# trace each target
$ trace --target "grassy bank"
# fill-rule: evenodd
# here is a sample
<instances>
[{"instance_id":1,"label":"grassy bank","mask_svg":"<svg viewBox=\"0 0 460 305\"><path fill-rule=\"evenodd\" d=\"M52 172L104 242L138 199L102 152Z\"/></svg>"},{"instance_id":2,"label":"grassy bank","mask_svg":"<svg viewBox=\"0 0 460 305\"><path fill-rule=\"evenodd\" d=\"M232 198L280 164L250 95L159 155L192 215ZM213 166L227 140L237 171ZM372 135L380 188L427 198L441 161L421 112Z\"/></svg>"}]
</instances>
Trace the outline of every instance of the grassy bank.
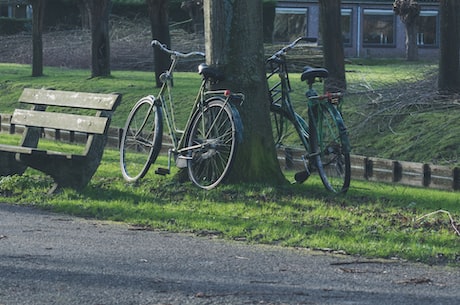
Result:
<instances>
[{"instance_id":1,"label":"grassy bank","mask_svg":"<svg viewBox=\"0 0 460 305\"><path fill-rule=\"evenodd\" d=\"M146 178L136 185L127 184L122 180L118 164L118 151L108 149L105 153L102 164L88 187L80 193L70 190L51 196L46 194L52 183L50 179L33 170L28 170L24 177L5 177L0 180L0 200L5 202L31 204L56 211L80 216L131 223L139 229L155 229L179 232L192 232L198 235L209 235L252 243L260 243L334 251L368 257L398 258L437 264L457 264L460 257L460 241L453 228L448 215L444 213L428 214L440 210L449 211L455 221L460 218L458 193L438 191L354 181L347 196L335 197L326 192L319 180L313 177L301 185L268 186L264 185L224 185L212 191L201 191L189 183L179 183L171 176L155 176L153 167ZM88 71L45 68L45 78L29 78L30 68L26 66L0 64L0 112L11 112L16 106L16 101L24 87L53 87L57 89L98 92L123 92L123 104L118 108L113 124L121 127L131 106L138 98L149 93L152 87L153 77L151 73L137 72L113 72L112 78L88 79ZM197 75L192 73L176 73L177 102L188 104L199 80ZM346 103L344 112L352 119L351 126L358 126L360 104L365 100L353 99ZM394 77L382 76L377 73L366 73L366 80L376 77L381 80L385 77L385 84L397 82ZM414 74L417 68L408 65L401 73ZM370 66L355 65L353 71L364 70L369 71ZM387 146L400 146L398 142L386 138ZM0 142L5 143L7 135L0 133ZM49 143L48 145L66 146L61 143ZM363 72L352 72L360 76L362 82ZM159 162L165 164L167 160L160 158Z\"/></svg>"}]
</instances>

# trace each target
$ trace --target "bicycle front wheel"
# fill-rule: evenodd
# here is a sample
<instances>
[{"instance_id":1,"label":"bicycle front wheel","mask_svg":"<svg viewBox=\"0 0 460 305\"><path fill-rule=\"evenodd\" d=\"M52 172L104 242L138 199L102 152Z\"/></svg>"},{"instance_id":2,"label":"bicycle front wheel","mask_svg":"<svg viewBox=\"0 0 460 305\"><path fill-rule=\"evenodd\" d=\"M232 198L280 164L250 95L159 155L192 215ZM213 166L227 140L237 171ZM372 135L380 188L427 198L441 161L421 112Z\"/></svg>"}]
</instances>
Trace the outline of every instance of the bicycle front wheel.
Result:
<instances>
[{"instance_id":1,"label":"bicycle front wheel","mask_svg":"<svg viewBox=\"0 0 460 305\"><path fill-rule=\"evenodd\" d=\"M350 160L350 146L346 129L340 112L332 104L326 103L316 105L310 108L310 113L309 111L310 121L314 124L310 124L311 132L311 137L312 149L318 154L317 159L317 169L324 185L329 190L336 193L346 193L350 184L351 169Z\"/></svg>"},{"instance_id":2,"label":"bicycle front wheel","mask_svg":"<svg viewBox=\"0 0 460 305\"><path fill-rule=\"evenodd\" d=\"M120 148L120 163L122 174L125 180L129 182L134 182L145 176L149 169L151 164L155 161L161 148L162 142L162 114L161 107L156 105L153 97L149 96L143 98L136 103L129 114L122 134Z\"/></svg>"},{"instance_id":3,"label":"bicycle front wheel","mask_svg":"<svg viewBox=\"0 0 460 305\"><path fill-rule=\"evenodd\" d=\"M198 186L204 189L212 189L224 180L230 169L236 153L237 143L237 129L236 124L238 113L231 106L227 105L219 98L215 98L208 103L203 110L196 113L193 119L188 140L188 146L190 149L188 155L188 172L190 180Z\"/></svg>"}]
</instances>

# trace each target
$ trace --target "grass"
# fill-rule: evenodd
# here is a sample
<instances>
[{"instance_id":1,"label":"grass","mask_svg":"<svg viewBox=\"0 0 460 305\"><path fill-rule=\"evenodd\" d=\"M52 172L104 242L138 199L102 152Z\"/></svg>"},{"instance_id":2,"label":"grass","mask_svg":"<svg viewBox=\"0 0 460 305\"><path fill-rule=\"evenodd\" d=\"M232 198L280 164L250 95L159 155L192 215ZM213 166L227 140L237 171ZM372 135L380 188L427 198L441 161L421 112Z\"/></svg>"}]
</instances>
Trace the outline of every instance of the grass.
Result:
<instances>
[{"instance_id":1,"label":"grass","mask_svg":"<svg viewBox=\"0 0 460 305\"><path fill-rule=\"evenodd\" d=\"M200 190L189 182L180 183L171 176L155 176L152 169L144 179L136 184L128 184L121 177L118 165L118 150L107 149L100 167L87 188L79 193L70 189L54 195L46 195L52 183L51 179L29 168L24 176L3 177L0 181L0 193L2 202L26 204L77 216L130 223L137 228L186 232L248 242L334 251L365 257L398 258L430 264L450 264L457 265L460 252L460 240L453 230L448 217L438 214L418 220L422 216L440 209L451 211L454 219L460 218L458 208L460 201L458 193L354 181L347 196L333 196L326 192L318 178L314 176L302 185L269 186L265 185L223 185L211 191ZM161 156L158 162L164 166L168 160ZM50 147L64 144L49 142Z\"/></svg>"},{"instance_id":2,"label":"grass","mask_svg":"<svg viewBox=\"0 0 460 305\"><path fill-rule=\"evenodd\" d=\"M457 265L460 257L460 242L446 214L435 214L419 219L423 216L441 209L449 211L454 219L460 218L458 193L356 181L352 181L352 186L347 196L333 196L325 191L319 179L313 176L302 185L269 186L265 185L223 185L211 191L200 190L189 182L179 183L173 175L164 177L153 175L154 168L137 184L128 184L122 179L118 165L118 150L107 149L100 167L87 188L79 193L69 189L54 195L46 195L52 183L51 179L29 168L24 176L0 177L0 197L3 202L29 204L59 212L85 217L126 222L140 228L192 233L248 242L343 252L364 257L399 258L431 264L447 264ZM23 87L55 87L56 89L123 93L123 104L118 108L114 125L121 126L131 105L140 97L149 93L152 87L153 77L151 73L137 72L113 72L113 77L106 79L87 79L88 71L46 68L44 78L29 78L30 67L20 65L0 64L0 112L10 112L16 105L16 101ZM176 73L178 101L187 102L198 78L194 73ZM0 142L16 141L6 134L0 134ZM382 78L377 71L389 68L377 66L376 73L369 73L369 77ZM67 144L50 142L45 144L52 150L55 144L62 148ZM356 102L349 102L345 111L351 112ZM163 156L157 161L164 166L167 161ZM354 69L372 69L357 64ZM408 68L399 73L415 73ZM394 77L387 77L387 82L394 81ZM395 142L393 146L401 146Z\"/></svg>"}]
</instances>

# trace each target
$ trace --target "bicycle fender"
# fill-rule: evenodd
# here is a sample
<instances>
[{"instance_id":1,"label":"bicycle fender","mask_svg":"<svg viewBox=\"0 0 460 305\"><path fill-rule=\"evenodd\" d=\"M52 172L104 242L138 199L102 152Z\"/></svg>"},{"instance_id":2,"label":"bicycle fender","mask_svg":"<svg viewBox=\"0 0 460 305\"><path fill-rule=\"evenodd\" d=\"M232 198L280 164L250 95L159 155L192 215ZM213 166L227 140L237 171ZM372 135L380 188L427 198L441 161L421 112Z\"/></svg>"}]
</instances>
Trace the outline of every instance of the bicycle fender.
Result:
<instances>
[{"instance_id":1,"label":"bicycle fender","mask_svg":"<svg viewBox=\"0 0 460 305\"><path fill-rule=\"evenodd\" d=\"M242 143L243 141L243 131L244 129L241 117L238 110L237 109L233 104L228 103L227 105L230 107L235 124L236 130L236 136L238 143Z\"/></svg>"}]
</instances>

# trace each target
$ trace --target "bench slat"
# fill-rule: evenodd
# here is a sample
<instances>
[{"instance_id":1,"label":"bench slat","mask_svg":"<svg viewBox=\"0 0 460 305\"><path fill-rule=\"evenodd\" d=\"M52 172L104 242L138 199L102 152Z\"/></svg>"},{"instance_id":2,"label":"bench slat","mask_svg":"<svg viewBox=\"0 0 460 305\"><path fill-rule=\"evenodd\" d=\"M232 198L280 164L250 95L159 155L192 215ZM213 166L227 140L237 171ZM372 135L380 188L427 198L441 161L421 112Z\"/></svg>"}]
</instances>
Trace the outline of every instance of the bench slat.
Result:
<instances>
[{"instance_id":1,"label":"bench slat","mask_svg":"<svg viewBox=\"0 0 460 305\"><path fill-rule=\"evenodd\" d=\"M33 148L21 146L17 146L4 144L0 144L0 150L3 151L14 153L20 153L31 154L33 149Z\"/></svg>"},{"instance_id":2,"label":"bench slat","mask_svg":"<svg viewBox=\"0 0 460 305\"><path fill-rule=\"evenodd\" d=\"M28 110L20 109L16 109L13 114L11 121L12 124L49 128L64 130L69 130L94 134L104 134L108 126L107 122L108 118L104 117L99 117L80 115L59 113Z\"/></svg>"},{"instance_id":3,"label":"bench slat","mask_svg":"<svg viewBox=\"0 0 460 305\"><path fill-rule=\"evenodd\" d=\"M103 94L80 92L74 92L55 90L33 89L25 88L22 93L19 99L19 102L31 104L51 105L58 106L78 108L101 110L113 110L115 105L117 105L120 94Z\"/></svg>"}]
</instances>

